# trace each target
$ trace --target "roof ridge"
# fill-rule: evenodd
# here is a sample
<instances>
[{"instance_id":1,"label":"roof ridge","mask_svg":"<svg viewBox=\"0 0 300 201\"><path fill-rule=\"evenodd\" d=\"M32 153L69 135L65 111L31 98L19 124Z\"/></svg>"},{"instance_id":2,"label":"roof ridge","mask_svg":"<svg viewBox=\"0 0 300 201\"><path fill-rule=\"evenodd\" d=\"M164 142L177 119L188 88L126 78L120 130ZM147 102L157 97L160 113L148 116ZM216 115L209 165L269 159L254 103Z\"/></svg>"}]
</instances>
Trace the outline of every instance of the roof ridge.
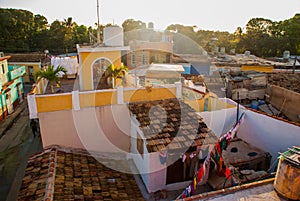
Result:
<instances>
[{"instance_id":1,"label":"roof ridge","mask_svg":"<svg viewBox=\"0 0 300 201\"><path fill-rule=\"evenodd\" d=\"M45 193L44 200L48 200L52 201L53 200L54 192L54 186L56 173L57 161L57 152L58 150L54 148L55 149L51 149L49 157L48 173L47 176L46 185L46 189Z\"/></svg>"}]
</instances>

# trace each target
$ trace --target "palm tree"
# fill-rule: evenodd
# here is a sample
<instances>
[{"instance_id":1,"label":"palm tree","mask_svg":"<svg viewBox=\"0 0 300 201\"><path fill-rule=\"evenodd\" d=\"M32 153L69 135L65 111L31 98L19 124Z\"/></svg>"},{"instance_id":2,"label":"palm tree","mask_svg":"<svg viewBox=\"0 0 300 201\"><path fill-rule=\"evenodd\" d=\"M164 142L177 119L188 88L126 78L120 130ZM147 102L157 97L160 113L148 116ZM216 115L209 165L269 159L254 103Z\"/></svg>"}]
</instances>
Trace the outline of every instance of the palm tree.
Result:
<instances>
[{"instance_id":1,"label":"palm tree","mask_svg":"<svg viewBox=\"0 0 300 201\"><path fill-rule=\"evenodd\" d=\"M107 76L112 78L112 88L114 88L116 83L116 79L119 78L123 77L124 75L123 73L128 71L128 68L125 66L121 66L117 68L112 64L113 65L108 66L108 68L107 68L105 73L106 75Z\"/></svg>"},{"instance_id":2,"label":"palm tree","mask_svg":"<svg viewBox=\"0 0 300 201\"><path fill-rule=\"evenodd\" d=\"M54 66L53 65L49 65L46 70L41 70L37 72L34 74L35 78L43 78L47 79L51 87L51 90L53 94L54 92L54 85L53 87L54 81L57 85L60 84L60 77L57 75L61 72L65 73L64 74L68 71L64 68L65 67L59 66L54 70Z\"/></svg>"},{"instance_id":3,"label":"palm tree","mask_svg":"<svg viewBox=\"0 0 300 201\"><path fill-rule=\"evenodd\" d=\"M79 26L74 22L73 21L72 17L67 18L69 19L64 19L64 21L62 23L63 28L64 32L64 44L66 52L66 54L68 54L68 50L73 48L74 44L73 39L75 35L75 28Z\"/></svg>"}]
</instances>

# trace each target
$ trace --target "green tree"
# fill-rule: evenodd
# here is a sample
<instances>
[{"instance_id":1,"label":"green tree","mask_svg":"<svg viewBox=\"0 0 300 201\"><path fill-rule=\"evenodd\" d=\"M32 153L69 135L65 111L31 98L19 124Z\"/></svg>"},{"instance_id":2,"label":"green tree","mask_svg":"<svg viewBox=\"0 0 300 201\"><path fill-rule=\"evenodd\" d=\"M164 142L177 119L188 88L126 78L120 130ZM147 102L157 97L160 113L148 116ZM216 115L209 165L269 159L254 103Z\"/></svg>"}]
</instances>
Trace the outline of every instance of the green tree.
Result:
<instances>
[{"instance_id":1,"label":"green tree","mask_svg":"<svg viewBox=\"0 0 300 201\"><path fill-rule=\"evenodd\" d=\"M139 20L129 19L125 20L122 24L122 25L124 32L127 32L135 30L144 29L146 28L146 23L143 22Z\"/></svg>"},{"instance_id":2,"label":"green tree","mask_svg":"<svg viewBox=\"0 0 300 201\"><path fill-rule=\"evenodd\" d=\"M75 44L79 44L88 43L89 41L89 33L87 27L83 25L79 25L81 26L76 26L75 29L75 37L74 42Z\"/></svg>"},{"instance_id":3,"label":"green tree","mask_svg":"<svg viewBox=\"0 0 300 201\"><path fill-rule=\"evenodd\" d=\"M15 52L30 51L30 37L32 32L32 28L34 24L34 17L32 13L28 11L24 10L10 9L2 9L1 7L0 12L0 34L1 36L0 41L2 46L3 44L3 51L10 52Z\"/></svg>"},{"instance_id":4,"label":"green tree","mask_svg":"<svg viewBox=\"0 0 300 201\"><path fill-rule=\"evenodd\" d=\"M34 15L34 22L30 38L30 50L33 51L42 51L46 49L47 49L46 43L41 43L41 41L47 41L47 29L48 23L47 19L43 16L38 14L39 15Z\"/></svg>"},{"instance_id":5,"label":"green tree","mask_svg":"<svg viewBox=\"0 0 300 201\"><path fill-rule=\"evenodd\" d=\"M78 26L74 21L73 23L72 17L70 17L66 19L62 22L63 31L64 35L63 45L64 44L65 53L68 54L69 50L73 50L75 48L74 39L75 39L76 27Z\"/></svg>"},{"instance_id":6,"label":"green tree","mask_svg":"<svg viewBox=\"0 0 300 201\"><path fill-rule=\"evenodd\" d=\"M55 20L55 21L51 23L50 28L47 34L48 36L48 40L46 41L47 45L49 51L55 54L56 53L63 53L64 51L64 32L62 24L59 20Z\"/></svg>"},{"instance_id":7,"label":"green tree","mask_svg":"<svg viewBox=\"0 0 300 201\"><path fill-rule=\"evenodd\" d=\"M285 48L291 52L293 54L300 54L300 14L296 14L293 18L286 20L280 23L279 28L280 31L283 35L283 41L285 42L286 46Z\"/></svg>"},{"instance_id":8,"label":"green tree","mask_svg":"<svg viewBox=\"0 0 300 201\"><path fill-rule=\"evenodd\" d=\"M239 47L239 50L248 50L252 53L258 56L270 56L272 47L270 43L271 40L272 42L272 31L273 23L271 20L262 18L254 18L249 20L246 26L246 34L242 35L242 36L238 43L237 47Z\"/></svg>"}]
</instances>

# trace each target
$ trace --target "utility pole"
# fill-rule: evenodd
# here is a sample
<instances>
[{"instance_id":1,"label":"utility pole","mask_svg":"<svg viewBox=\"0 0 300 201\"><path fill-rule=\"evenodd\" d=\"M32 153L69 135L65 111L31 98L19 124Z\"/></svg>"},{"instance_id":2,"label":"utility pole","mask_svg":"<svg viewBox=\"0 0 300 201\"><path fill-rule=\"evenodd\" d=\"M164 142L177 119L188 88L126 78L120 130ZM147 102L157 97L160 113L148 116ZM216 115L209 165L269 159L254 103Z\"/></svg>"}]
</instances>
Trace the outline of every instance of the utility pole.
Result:
<instances>
[{"instance_id":1,"label":"utility pole","mask_svg":"<svg viewBox=\"0 0 300 201\"><path fill-rule=\"evenodd\" d=\"M100 45L101 40L100 42L100 18L99 9L100 11L99 6L99 0L97 0L97 21L98 19L97 28L97 44L98 42Z\"/></svg>"}]
</instances>

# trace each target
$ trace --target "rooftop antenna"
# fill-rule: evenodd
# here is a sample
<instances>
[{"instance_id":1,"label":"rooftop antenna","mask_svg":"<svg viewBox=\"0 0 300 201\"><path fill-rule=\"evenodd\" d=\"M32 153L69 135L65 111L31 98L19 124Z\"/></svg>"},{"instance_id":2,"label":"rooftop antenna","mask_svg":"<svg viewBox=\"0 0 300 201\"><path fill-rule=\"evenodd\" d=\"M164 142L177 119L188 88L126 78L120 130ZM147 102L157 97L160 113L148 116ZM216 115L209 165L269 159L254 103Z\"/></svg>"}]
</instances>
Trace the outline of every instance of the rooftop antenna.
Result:
<instances>
[{"instance_id":1,"label":"rooftop antenna","mask_svg":"<svg viewBox=\"0 0 300 201\"><path fill-rule=\"evenodd\" d=\"M100 43L101 41L100 40L100 21L99 6L99 0L97 0L97 21L98 19L97 28L97 43L101 44Z\"/></svg>"}]
</instances>

